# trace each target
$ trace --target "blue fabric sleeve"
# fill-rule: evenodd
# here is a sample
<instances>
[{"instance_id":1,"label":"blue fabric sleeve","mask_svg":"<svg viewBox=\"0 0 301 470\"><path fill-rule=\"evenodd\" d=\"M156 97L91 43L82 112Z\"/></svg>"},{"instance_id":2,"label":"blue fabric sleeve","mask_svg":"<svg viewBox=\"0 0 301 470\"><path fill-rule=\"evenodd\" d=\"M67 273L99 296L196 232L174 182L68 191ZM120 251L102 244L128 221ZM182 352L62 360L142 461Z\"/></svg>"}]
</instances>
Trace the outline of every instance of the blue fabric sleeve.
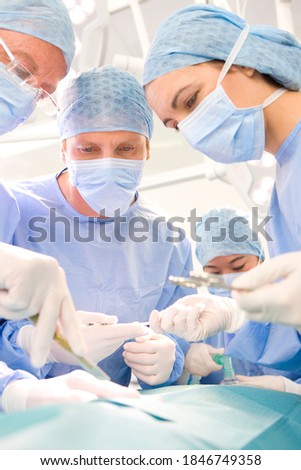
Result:
<instances>
[{"instance_id":1,"label":"blue fabric sleeve","mask_svg":"<svg viewBox=\"0 0 301 470\"><path fill-rule=\"evenodd\" d=\"M12 239L15 229L20 219L20 215L18 205L16 199L8 188L4 186L4 183L0 181L0 193L1 209L0 216L1 214L0 223L0 242L10 243Z\"/></svg>"},{"instance_id":2,"label":"blue fabric sleeve","mask_svg":"<svg viewBox=\"0 0 301 470\"><path fill-rule=\"evenodd\" d=\"M40 379L45 378L52 367L52 363L45 364L44 366L39 369L34 368L31 363L29 355L21 348L16 343L18 332L24 326L31 323L27 320L21 321L7 321L2 324L0 328L0 358L13 370L21 369L30 373Z\"/></svg>"},{"instance_id":3,"label":"blue fabric sleeve","mask_svg":"<svg viewBox=\"0 0 301 470\"><path fill-rule=\"evenodd\" d=\"M142 389L150 389L162 387L171 385L175 385L182 374L184 366L185 356L181 348L175 339L175 338L170 335L165 335L171 338L176 344L175 360L173 368L171 373L167 381L161 384L155 385L154 386L146 384L146 383L138 379L138 382Z\"/></svg>"},{"instance_id":4,"label":"blue fabric sleeve","mask_svg":"<svg viewBox=\"0 0 301 470\"><path fill-rule=\"evenodd\" d=\"M0 362L0 397L7 385L11 382L15 380L26 379L33 379L34 377L30 374L24 371L20 370L13 370L8 367L4 362Z\"/></svg>"}]
</instances>

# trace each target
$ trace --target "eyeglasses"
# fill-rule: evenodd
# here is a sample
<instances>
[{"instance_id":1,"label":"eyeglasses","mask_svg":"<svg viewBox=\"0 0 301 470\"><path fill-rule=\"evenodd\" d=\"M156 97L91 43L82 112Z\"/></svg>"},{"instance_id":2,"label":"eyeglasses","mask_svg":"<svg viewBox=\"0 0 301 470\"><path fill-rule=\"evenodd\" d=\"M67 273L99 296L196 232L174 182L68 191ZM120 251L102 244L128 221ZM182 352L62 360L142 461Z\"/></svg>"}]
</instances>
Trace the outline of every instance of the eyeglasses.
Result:
<instances>
[{"instance_id":1,"label":"eyeglasses","mask_svg":"<svg viewBox=\"0 0 301 470\"><path fill-rule=\"evenodd\" d=\"M35 89L36 94L35 99L37 107L41 109L44 113L50 116L57 114L59 108L52 96L46 91L38 85L37 81L31 73L23 64L19 63L1 37L0 38L0 43L5 51L10 60L9 64L5 64L5 68L13 79L20 86L25 87L30 87Z\"/></svg>"}]
</instances>

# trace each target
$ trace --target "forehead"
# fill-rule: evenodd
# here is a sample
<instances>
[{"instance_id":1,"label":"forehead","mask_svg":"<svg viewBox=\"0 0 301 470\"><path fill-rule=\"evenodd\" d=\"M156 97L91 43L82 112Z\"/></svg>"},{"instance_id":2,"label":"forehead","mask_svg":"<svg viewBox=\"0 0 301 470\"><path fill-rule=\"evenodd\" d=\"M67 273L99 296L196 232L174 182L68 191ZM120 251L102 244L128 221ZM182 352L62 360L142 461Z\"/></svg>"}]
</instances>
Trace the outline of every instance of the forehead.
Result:
<instances>
[{"instance_id":1,"label":"forehead","mask_svg":"<svg viewBox=\"0 0 301 470\"><path fill-rule=\"evenodd\" d=\"M66 74L67 68L63 52L57 47L47 42L35 37L22 33L0 29L0 33L9 48L15 57L25 65L36 78L42 81L54 90L59 82Z\"/></svg>"},{"instance_id":2,"label":"forehead","mask_svg":"<svg viewBox=\"0 0 301 470\"><path fill-rule=\"evenodd\" d=\"M146 137L138 133L127 131L119 130L114 131L102 131L104 132L97 131L93 132L81 133L73 137L68 138L67 141L71 144L84 143L88 142L98 144L108 143L112 143L117 144L123 142L131 142L140 143L146 141Z\"/></svg>"},{"instance_id":3,"label":"forehead","mask_svg":"<svg viewBox=\"0 0 301 470\"><path fill-rule=\"evenodd\" d=\"M160 113L168 112L172 110L172 103L176 95L182 90L191 86L198 85L211 85L216 82L216 78L220 71L220 65L215 61L211 61L178 69L157 78L145 86L145 91L147 99L150 105L161 118Z\"/></svg>"},{"instance_id":4,"label":"forehead","mask_svg":"<svg viewBox=\"0 0 301 470\"><path fill-rule=\"evenodd\" d=\"M251 260L256 257L255 255L243 254L238 254L228 255L222 256L218 256L214 258L207 263L207 265L213 266L224 267L228 266L232 262L238 258L240 259L236 261L247 261Z\"/></svg>"}]
</instances>

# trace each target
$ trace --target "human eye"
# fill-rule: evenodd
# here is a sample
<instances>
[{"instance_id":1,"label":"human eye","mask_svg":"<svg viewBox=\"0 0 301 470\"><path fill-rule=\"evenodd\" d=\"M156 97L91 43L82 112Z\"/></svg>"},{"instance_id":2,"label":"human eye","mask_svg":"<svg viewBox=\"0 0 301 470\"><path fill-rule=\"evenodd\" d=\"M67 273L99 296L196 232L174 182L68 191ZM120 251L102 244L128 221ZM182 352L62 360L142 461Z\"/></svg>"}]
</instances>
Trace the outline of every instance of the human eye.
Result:
<instances>
[{"instance_id":1,"label":"human eye","mask_svg":"<svg viewBox=\"0 0 301 470\"><path fill-rule=\"evenodd\" d=\"M87 147L80 147L80 151L85 154L90 154L95 152L98 150L95 147L91 146Z\"/></svg>"},{"instance_id":2,"label":"human eye","mask_svg":"<svg viewBox=\"0 0 301 470\"><path fill-rule=\"evenodd\" d=\"M235 271L240 271L245 267L246 263L245 261L242 265L235 267L232 268L234 272Z\"/></svg>"},{"instance_id":3,"label":"human eye","mask_svg":"<svg viewBox=\"0 0 301 470\"><path fill-rule=\"evenodd\" d=\"M185 108L189 110L190 110L196 105L197 99L199 92L195 92L185 103Z\"/></svg>"},{"instance_id":4,"label":"human eye","mask_svg":"<svg viewBox=\"0 0 301 470\"><path fill-rule=\"evenodd\" d=\"M123 153L130 153L134 151L135 149L135 147L131 145L125 145L121 147L120 146L118 150Z\"/></svg>"},{"instance_id":5,"label":"human eye","mask_svg":"<svg viewBox=\"0 0 301 470\"><path fill-rule=\"evenodd\" d=\"M30 82L33 78L30 72L24 67L18 64L16 64L11 70L14 74L15 75L22 81Z\"/></svg>"}]
</instances>

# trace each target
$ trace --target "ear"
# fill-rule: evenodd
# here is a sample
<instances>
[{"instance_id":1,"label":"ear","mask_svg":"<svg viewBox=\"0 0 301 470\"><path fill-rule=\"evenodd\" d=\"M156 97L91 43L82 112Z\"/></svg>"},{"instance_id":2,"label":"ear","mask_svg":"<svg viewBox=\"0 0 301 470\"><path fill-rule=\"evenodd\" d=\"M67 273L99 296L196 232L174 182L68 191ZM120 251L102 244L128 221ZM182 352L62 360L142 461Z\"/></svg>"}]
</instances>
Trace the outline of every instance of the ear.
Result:
<instances>
[{"instance_id":1,"label":"ear","mask_svg":"<svg viewBox=\"0 0 301 470\"><path fill-rule=\"evenodd\" d=\"M150 158L150 144L149 139L146 138L146 147L147 153L146 160L149 160Z\"/></svg>"},{"instance_id":2,"label":"ear","mask_svg":"<svg viewBox=\"0 0 301 470\"><path fill-rule=\"evenodd\" d=\"M245 75L250 78L252 78L255 73L255 69L250 67L240 66L236 65L232 65L230 70L232 70L234 72L239 70L241 72Z\"/></svg>"},{"instance_id":3,"label":"ear","mask_svg":"<svg viewBox=\"0 0 301 470\"><path fill-rule=\"evenodd\" d=\"M66 140L65 140L61 143L60 150L61 158L62 162L66 165Z\"/></svg>"}]
</instances>

